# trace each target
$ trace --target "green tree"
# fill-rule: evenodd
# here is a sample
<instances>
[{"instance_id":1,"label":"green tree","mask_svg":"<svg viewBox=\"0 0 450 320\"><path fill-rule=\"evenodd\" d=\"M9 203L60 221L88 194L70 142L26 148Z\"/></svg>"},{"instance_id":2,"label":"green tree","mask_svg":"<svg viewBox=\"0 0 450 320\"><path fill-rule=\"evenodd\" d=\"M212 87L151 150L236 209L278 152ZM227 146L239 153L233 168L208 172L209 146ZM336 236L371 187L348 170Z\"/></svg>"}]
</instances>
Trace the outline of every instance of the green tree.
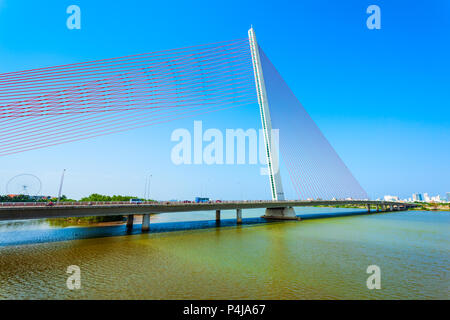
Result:
<instances>
[{"instance_id":1,"label":"green tree","mask_svg":"<svg viewBox=\"0 0 450 320\"><path fill-rule=\"evenodd\" d=\"M93 194L92 194L87 197L83 197L80 201L128 201L131 199L138 198L134 196L126 196L118 195L108 196L95 193Z\"/></svg>"}]
</instances>

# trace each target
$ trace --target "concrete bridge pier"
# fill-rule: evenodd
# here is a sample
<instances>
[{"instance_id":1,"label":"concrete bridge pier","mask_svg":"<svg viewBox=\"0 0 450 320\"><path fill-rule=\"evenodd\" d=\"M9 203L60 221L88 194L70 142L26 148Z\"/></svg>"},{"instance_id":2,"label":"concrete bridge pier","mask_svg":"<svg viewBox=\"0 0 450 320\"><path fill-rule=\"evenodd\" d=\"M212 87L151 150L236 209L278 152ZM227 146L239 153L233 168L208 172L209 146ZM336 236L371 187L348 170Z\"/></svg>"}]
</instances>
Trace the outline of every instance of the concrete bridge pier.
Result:
<instances>
[{"instance_id":1,"label":"concrete bridge pier","mask_svg":"<svg viewBox=\"0 0 450 320\"><path fill-rule=\"evenodd\" d=\"M370 205L371 204L367 204L367 209L368 213L372 212L369 210L371 210Z\"/></svg>"},{"instance_id":2,"label":"concrete bridge pier","mask_svg":"<svg viewBox=\"0 0 450 320\"><path fill-rule=\"evenodd\" d=\"M301 219L297 217L293 207L282 207L280 208L267 208L265 211L265 215L261 217L267 219L282 220L299 220Z\"/></svg>"},{"instance_id":3,"label":"concrete bridge pier","mask_svg":"<svg viewBox=\"0 0 450 320\"><path fill-rule=\"evenodd\" d=\"M216 223L220 223L220 220L221 210L216 210Z\"/></svg>"},{"instance_id":4,"label":"concrete bridge pier","mask_svg":"<svg viewBox=\"0 0 450 320\"><path fill-rule=\"evenodd\" d=\"M393 205L391 203L389 206L389 211L393 211L394 209Z\"/></svg>"},{"instance_id":5,"label":"concrete bridge pier","mask_svg":"<svg viewBox=\"0 0 450 320\"><path fill-rule=\"evenodd\" d=\"M376 211L379 212L380 212L380 205L377 204L376 207Z\"/></svg>"},{"instance_id":6,"label":"concrete bridge pier","mask_svg":"<svg viewBox=\"0 0 450 320\"><path fill-rule=\"evenodd\" d=\"M149 232L150 228L150 214L145 214L143 215L142 226L142 232Z\"/></svg>"},{"instance_id":7,"label":"concrete bridge pier","mask_svg":"<svg viewBox=\"0 0 450 320\"><path fill-rule=\"evenodd\" d=\"M237 224L242 224L242 209L236 209L237 220Z\"/></svg>"},{"instance_id":8,"label":"concrete bridge pier","mask_svg":"<svg viewBox=\"0 0 450 320\"><path fill-rule=\"evenodd\" d=\"M131 214L127 216L127 221L126 228L127 226L127 231L131 231L133 227L134 217L135 216Z\"/></svg>"}]
</instances>

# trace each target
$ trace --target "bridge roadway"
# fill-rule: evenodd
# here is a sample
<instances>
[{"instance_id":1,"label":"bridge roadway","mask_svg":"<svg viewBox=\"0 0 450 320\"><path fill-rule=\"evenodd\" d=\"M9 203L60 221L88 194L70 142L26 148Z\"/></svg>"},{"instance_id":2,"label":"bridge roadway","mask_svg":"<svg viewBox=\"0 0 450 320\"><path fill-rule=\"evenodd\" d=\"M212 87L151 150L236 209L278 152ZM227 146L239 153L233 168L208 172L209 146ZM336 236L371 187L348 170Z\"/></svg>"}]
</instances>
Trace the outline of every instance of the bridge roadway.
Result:
<instances>
[{"instance_id":1,"label":"bridge roadway","mask_svg":"<svg viewBox=\"0 0 450 320\"><path fill-rule=\"evenodd\" d=\"M208 211L216 210L216 220L220 221L220 210L236 210L237 218L237 223L242 223L242 209L266 208L266 213L265 218L282 219L297 219L294 212L291 208L296 207L315 206L322 205L326 206L347 205L364 205L370 213L371 207L378 211L406 210L416 205L398 202L381 201L359 200L336 200L326 201L322 200L302 201L297 200L275 201L255 200L257 201L222 201L202 203L168 202L145 202L141 203L115 202L61 202L60 204L48 205L48 203L37 202L27 203L0 203L0 221L9 220L21 220L34 219L97 216L128 215L128 228L132 227L134 214L143 214L143 231L148 231L150 220L150 214L173 212ZM284 217L284 210L288 208L292 210L290 216ZM269 213L276 213L273 215Z\"/></svg>"}]
</instances>

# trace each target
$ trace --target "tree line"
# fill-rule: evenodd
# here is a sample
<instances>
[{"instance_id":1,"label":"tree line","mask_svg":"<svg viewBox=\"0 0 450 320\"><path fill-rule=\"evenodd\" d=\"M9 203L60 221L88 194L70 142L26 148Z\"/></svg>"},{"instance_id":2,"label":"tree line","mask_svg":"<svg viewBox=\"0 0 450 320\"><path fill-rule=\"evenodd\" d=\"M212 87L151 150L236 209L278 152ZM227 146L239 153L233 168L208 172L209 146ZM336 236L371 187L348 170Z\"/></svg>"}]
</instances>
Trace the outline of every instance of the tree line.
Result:
<instances>
[{"instance_id":1,"label":"tree line","mask_svg":"<svg viewBox=\"0 0 450 320\"><path fill-rule=\"evenodd\" d=\"M60 201L65 202L86 201L86 202L90 201L94 202L101 201L130 201L130 199L135 199L140 197L133 196L113 195L114 196L103 195L96 193L94 193L86 197L84 197L79 200L69 199L65 195L61 196ZM39 197L26 195L15 195L11 196L7 195L0 195L0 202L55 202L58 200L56 197L46 198ZM147 201L152 201L151 199Z\"/></svg>"}]
</instances>

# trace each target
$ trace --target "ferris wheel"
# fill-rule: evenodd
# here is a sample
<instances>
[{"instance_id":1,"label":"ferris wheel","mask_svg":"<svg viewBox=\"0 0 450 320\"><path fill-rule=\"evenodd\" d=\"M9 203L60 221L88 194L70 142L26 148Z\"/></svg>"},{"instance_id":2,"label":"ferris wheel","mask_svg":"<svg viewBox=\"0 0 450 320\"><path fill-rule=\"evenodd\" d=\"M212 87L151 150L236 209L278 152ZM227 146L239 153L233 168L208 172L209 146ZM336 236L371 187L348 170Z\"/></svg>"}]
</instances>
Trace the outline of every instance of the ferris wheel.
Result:
<instances>
[{"instance_id":1,"label":"ferris wheel","mask_svg":"<svg viewBox=\"0 0 450 320\"><path fill-rule=\"evenodd\" d=\"M13 177L7 182L6 186L6 190L7 194L23 195L32 196L37 196L41 190L42 185L41 181L37 176L30 174L20 174Z\"/></svg>"}]
</instances>

